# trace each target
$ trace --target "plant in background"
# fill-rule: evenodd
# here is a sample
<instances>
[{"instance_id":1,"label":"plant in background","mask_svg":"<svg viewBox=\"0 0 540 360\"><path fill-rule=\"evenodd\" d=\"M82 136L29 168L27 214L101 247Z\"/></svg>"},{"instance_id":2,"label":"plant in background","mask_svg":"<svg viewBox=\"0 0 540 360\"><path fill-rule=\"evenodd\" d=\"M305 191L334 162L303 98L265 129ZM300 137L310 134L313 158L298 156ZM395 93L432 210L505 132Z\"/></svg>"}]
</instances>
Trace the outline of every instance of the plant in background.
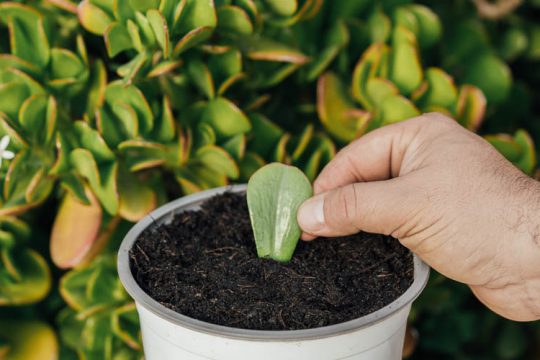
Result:
<instances>
[{"instance_id":1,"label":"plant in background","mask_svg":"<svg viewBox=\"0 0 540 360\"><path fill-rule=\"evenodd\" d=\"M252 175L248 183L247 192L247 200L257 251L258 257L267 257L277 261L288 262L292 257L301 233L296 218L297 211L302 202L312 196L312 189L310 181L298 168L277 163L272 163L261 168Z\"/></svg>"},{"instance_id":2,"label":"plant in background","mask_svg":"<svg viewBox=\"0 0 540 360\"><path fill-rule=\"evenodd\" d=\"M36 251L27 247L31 234L30 227L24 222L12 216L1 216L0 221L0 306L18 306L32 304L41 300L48 294L51 287L51 272L45 259ZM0 322L0 358L24 358L32 355L33 350L28 344L34 344L40 347L40 354L54 356L58 351L58 345L55 333L50 326L38 320L24 321L3 318Z\"/></svg>"},{"instance_id":3,"label":"plant in background","mask_svg":"<svg viewBox=\"0 0 540 360\"><path fill-rule=\"evenodd\" d=\"M136 359L141 358L140 352L141 348L140 333L135 305L123 288L117 276L115 256L102 256L93 261L90 265L80 269L71 271L64 275L60 282L60 292L68 307L63 309L58 315L58 323L60 327L60 336L64 344L72 351L76 352L80 359Z\"/></svg>"},{"instance_id":4,"label":"plant in background","mask_svg":"<svg viewBox=\"0 0 540 360\"><path fill-rule=\"evenodd\" d=\"M498 33L474 17L470 5L460 3L450 9L438 2L425 6L408 1L288 0L196 0L102 1L37 0L0 3L0 43L0 137L11 139L0 143L0 305L31 304L45 297L51 285L49 266L70 270L61 277L60 290L65 305L52 305L50 319L63 307L56 319L64 356L77 347L79 358L135 358L141 355L133 306L116 279L113 256L127 226L171 198L235 181L244 182L265 163L280 162L298 167L312 181L340 146L371 130L428 111L439 111L455 117L463 126L475 131L482 127L494 133L511 132L516 135L491 135L486 138L524 171L531 174L536 165L531 137L500 116L509 99L526 99L527 88L512 86L510 70L502 58L520 65L523 58L535 60L535 24L526 18L504 22L504 29L523 28L528 42L527 50L509 48L523 33L505 35L495 47L486 34ZM44 245L34 233L50 234L50 242ZM42 252L48 247L52 264L48 265ZM0 340L0 350L11 342ZM441 21L431 8L444 15ZM418 320L426 312L418 308ZM109 285L104 289L96 281Z\"/></svg>"},{"instance_id":5,"label":"plant in background","mask_svg":"<svg viewBox=\"0 0 540 360\"><path fill-rule=\"evenodd\" d=\"M24 222L12 216L2 216L0 220L0 268L0 305L22 305L31 304L44 298L49 292L51 285L51 275L48 264L42 256L37 252L26 246L29 240L31 232L29 226Z\"/></svg>"}]
</instances>

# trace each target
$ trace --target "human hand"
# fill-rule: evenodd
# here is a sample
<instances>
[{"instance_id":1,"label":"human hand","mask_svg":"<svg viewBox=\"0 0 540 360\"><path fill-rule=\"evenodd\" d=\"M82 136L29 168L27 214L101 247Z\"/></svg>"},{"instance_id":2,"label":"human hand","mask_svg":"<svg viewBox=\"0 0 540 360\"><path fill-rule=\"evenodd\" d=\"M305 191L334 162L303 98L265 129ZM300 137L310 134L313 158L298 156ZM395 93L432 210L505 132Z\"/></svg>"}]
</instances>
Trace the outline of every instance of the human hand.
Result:
<instances>
[{"instance_id":1,"label":"human hand","mask_svg":"<svg viewBox=\"0 0 540 360\"><path fill-rule=\"evenodd\" d=\"M432 267L446 276L469 285L475 295L489 308L507 318L523 321L540 319L540 221L540 183L526 176L503 157L487 141L463 128L453 120L440 114L431 113L406 121L383 127L367 134L348 145L325 167L314 183L314 197L306 201L298 211L298 223L304 232L302 239L310 240L317 236L342 236L362 231L392 235Z\"/></svg>"}]
</instances>

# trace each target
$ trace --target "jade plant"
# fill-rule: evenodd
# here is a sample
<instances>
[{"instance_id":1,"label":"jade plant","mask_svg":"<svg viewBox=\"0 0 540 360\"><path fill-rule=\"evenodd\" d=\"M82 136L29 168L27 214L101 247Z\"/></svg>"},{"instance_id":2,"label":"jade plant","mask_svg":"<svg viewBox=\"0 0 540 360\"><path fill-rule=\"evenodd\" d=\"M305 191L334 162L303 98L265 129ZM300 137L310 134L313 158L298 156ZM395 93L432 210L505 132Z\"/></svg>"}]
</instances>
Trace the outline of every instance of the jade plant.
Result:
<instances>
[{"instance_id":1,"label":"jade plant","mask_svg":"<svg viewBox=\"0 0 540 360\"><path fill-rule=\"evenodd\" d=\"M59 351L59 343L55 331L50 325L45 322L37 320L17 320L8 318L6 319L0 319L0 358L5 359L34 359L39 348L39 356L48 359L57 359Z\"/></svg>"},{"instance_id":2,"label":"jade plant","mask_svg":"<svg viewBox=\"0 0 540 360\"><path fill-rule=\"evenodd\" d=\"M92 262L89 266L66 273L60 281L60 293L68 306L59 313L57 320L60 327L60 336L64 344L72 351L76 352L81 359L140 359L141 342L135 305L123 288L116 274L116 262L114 256L101 256Z\"/></svg>"},{"instance_id":3,"label":"jade plant","mask_svg":"<svg viewBox=\"0 0 540 360\"><path fill-rule=\"evenodd\" d=\"M473 132L486 126L496 114L495 107L509 94L512 77L503 59L535 58L536 29L530 21L520 21L530 43L523 53L488 41L483 23L470 10L465 21L443 20L432 10L445 4L420 5L409 1L289 0L188 0L108 1L34 0L0 2L0 47L0 140L0 182L0 306L27 305L41 301L57 283L51 277L51 267L66 271L59 284L66 307L57 317L62 349L79 349L79 358L135 357L140 356L135 311L126 294L118 290L113 264L117 243L128 227L156 207L176 197L233 182L246 182L264 164L275 162L296 166L311 182L340 147L371 130L430 110L447 113ZM521 130L514 135L487 135L487 139L526 173L536 168L532 139ZM110 285L108 300L97 296L94 278L102 278ZM0 334L0 352L7 348L11 341ZM47 245L37 234L51 234ZM505 31L513 23L504 19Z\"/></svg>"},{"instance_id":4,"label":"jade plant","mask_svg":"<svg viewBox=\"0 0 540 360\"><path fill-rule=\"evenodd\" d=\"M24 222L12 216L2 216L0 222L0 306L12 305L24 305L31 304L43 299L49 292L51 285L51 275L49 267L45 259L36 251L27 247L31 234L30 227Z\"/></svg>"},{"instance_id":5,"label":"jade plant","mask_svg":"<svg viewBox=\"0 0 540 360\"><path fill-rule=\"evenodd\" d=\"M311 183L302 171L295 167L277 163L273 163L265 166L256 171L249 180L247 190L247 202L256 245L258 257L267 257L280 262L288 262L294 253L301 231L297 223L296 216L298 208L302 202L312 195Z\"/></svg>"}]
</instances>

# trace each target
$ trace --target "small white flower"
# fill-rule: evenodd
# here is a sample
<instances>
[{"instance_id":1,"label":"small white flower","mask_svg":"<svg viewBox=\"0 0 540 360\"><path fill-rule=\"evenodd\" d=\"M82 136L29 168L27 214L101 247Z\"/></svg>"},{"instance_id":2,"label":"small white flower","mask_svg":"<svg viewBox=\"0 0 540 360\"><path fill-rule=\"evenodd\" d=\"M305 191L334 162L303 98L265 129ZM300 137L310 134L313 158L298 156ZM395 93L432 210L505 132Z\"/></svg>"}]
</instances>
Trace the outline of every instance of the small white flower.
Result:
<instances>
[{"instance_id":1,"label":"small white flower","mask_svg":"<svg viewBox=\"0 0 540 360\"><path fill-rule=\"evenodd\" d=\"M15 154L11 151L7 150L8 144L9 146L10 139L8 135L4 135L0 140L0 167L3 159L10 160L14 158Z\"/></svg>"}]
</instances>

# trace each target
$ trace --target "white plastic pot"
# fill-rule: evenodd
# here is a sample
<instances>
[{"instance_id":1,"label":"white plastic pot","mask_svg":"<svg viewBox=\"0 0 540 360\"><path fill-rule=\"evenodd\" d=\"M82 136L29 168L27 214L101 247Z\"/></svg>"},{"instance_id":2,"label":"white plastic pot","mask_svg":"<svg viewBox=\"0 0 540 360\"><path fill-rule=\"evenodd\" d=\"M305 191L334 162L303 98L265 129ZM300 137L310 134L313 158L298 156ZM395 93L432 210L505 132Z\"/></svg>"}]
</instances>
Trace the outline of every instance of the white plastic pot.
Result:
<instances>
[{"instance_id":1,"label":"white plastic pot","mask_svg":"<svg viewBox=\"0 0 540 360\"><path fill-rule=\"evenodd\" d=\"M275 360L330 359L387 360L401 359L406 323L412 302L424 288L429 276L429 267L414 255L414 281L404 294L388 305L368 315L344 323L307 330L281 331L267 331L239 329L216 325L187 317L165 307L146 294L138 285L132 275L129 263L129 251L141 232L148 227L169 222L176 213L197 208L203 202L213 196L227 191L236 192L245 192L245 185L237 185L213 189L178 199L159 208L141 220L131 229L122 242L118 257L118 269L121 281L129 294L134 298L140 318L145 358L149 360L183 360L196 359L259 360L270 359Z\"/></svg>"}]
</instances>

